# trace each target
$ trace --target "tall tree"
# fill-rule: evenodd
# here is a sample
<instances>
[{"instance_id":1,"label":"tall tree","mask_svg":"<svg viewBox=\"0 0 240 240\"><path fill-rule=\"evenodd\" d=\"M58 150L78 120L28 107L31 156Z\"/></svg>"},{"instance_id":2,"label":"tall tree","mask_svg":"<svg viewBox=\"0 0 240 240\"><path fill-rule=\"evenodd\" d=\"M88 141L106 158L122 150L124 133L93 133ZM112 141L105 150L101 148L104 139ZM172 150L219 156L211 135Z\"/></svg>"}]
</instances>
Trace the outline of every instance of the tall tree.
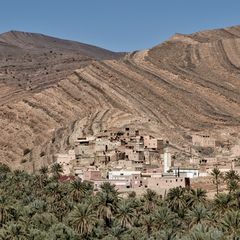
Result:
<instances>
[{"instance_id":1,"label":"tall tree","mask_svg":"<svg viewBox=\"0 0 240 240\"><path fill-rule=\"evenodd\" d=\"M87 190L84 183L80 180L82 179L77 179L72 182L71 181L70 188L70 194L72 198L72 200L76 202L80 202L80 201L85 195Z\"/></svg>"},{"instance_id":2,"label":"tall tree","mask_svg":"<svg viewBox=\"0 0 240 240\"><path fill-rule=\"evenodd\" d=\"M235 192L239 187L238 182L239 184L240 178L240 177L238 173L234 170L230 170L225 173L224 180L226 181L229 192L230 193Z\"/></svg>"},{"instance_id":3,"label":"tall tree","mask_svg":"<svg viewBox=\"0 0 240 240\"><path fill-rule=\"evenodd\" d=\"M155 207L157 204L159 200L159 196L158 195L154 190L149 189L148 188L144 194L143 193L144 208L146 211L146 212L150 213Z\"/></svg>"},{"instance_id":4,"label":"tall tree","mask_svg":"<svg viewBox=\"0 0 240 240\"><path fill-rule=\"evenodd\" d=\"M214 205L213 205L215 210L219 213L222 214L227 211L227 210L232 208L235 204L234 201L233 196L225 193L221 193L219 194L218 194L214 200Z\"/></svg>"},{"instance_id":5,"label":"tall tree","mask_svg":"<svg viewBox=\"0 0 240 240\"><path fill-rule=\"evenodd\" d=\"M213 178L213 183L214 183L216 187L216 192L218 196L219 190L219 185L223 176L222 172L216 167L211 171L211 174Z\"/></svg>"},{"instance_id":6,"label":"tall tree","mask_svg":"<svg viewBox=\"0 0 240 240\"><path fill-rule=\"evenodd\" d=\"M230 210L232 211L229 211L225 214L223 220L222 218L221 224L222 228L227 235L231 237L231 239L240 239L240 210L236 211Z\"/></svg>"},{"instance_id":7,"label":"tall tree","mask_svg":"<svg viewBox=\"0 0 240 240\"><path fill-rule=\"evenodd\" d=\"M188 219L189 226L190 228L195 225L200 223L202 224L206 224L208 219L208 209L205 208L202 204L198 204L191 210L189 210L186 216L187 221Z\"/></svg>"},{"instance_id":8,"label":"tall tree","mask_svg":"<svg viewBox=\"0 0 240 240\"><path fill-rule=\"evenodd\" d=\"M167 195L167 201L169 205L170 208L174 211L180 214L182 214L184 209L185 209L187 205L186 198L186 190L184 188L180 187L178 187L170 189Z\"/></svg>"},{"instance_id":9,"label":"tall tree","mask_svg":"<svg viewBox=\"0 0 240 240\"><path fill-rule=\"evenodd\" d=\"M76 231L82 236L88 236L91 232L93 228L97 221L96 213L94 211L92 207L92 205L84 204L78 204L78 205L74 207L73 211L71 212L70 213L68 217L69 224L73 226Z\"/></svg>"},{"instance_id":10,"label":"tall tree","mask_svg":"<svg viewBox=\"0 0 240 240\"><path fill-rule=\"evenodd\" d=\"M132 204L130 200L123 200L117 204L117 210L116 217L120 223L121 227L124 228L130 227L132 224L133 219L134 215L134 209Z\"/></svg>"},{"instance_id":11,"label":"tall tree","mask_svg":"<svg viewBox=\"0 0 240 240\"><path fill-rule=\"evenodd\" d=\"M54 163L51 167L51 172L54 178L57 179L60 177L63 172L63 168L61 164L57 163Z\"/></svg>"},{"instance_id":12,"label":"tall tree","mask_svg":"<svg viewBox=\"0 0 240 240\"><path fill-rule=\"evenodd\" d=\"M188 192L188 197L187 202L188 206L193 207L199 204L205 204L206 202L207 194L206 190L200 189L202 188L198 188L196 189L190 189L189 194Z\"/></svg>"}]
</instances>

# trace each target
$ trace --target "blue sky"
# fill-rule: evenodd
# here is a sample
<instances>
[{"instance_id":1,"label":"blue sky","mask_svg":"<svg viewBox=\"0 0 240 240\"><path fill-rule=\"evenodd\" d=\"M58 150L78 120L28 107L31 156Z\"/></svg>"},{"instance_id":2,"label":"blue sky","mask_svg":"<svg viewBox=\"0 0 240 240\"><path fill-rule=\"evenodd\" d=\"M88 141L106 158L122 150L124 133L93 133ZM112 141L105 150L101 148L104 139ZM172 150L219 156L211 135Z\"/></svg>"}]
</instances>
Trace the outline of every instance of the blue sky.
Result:
<instances>
[{"instance_id":1,"label":"blue sky","mask_svg":"<svg viewBox=\"0 0 240 240\"><path fill-rule=\"evenodd\" d=\"M240 24L240 1L235 0L150 0L0 0L0 33L12 30L16 30L41 33L67 39L70 39L95 45L115 51L131 51L141 49L149 48L167 39L175 33L190 33L206 29L218 28Z\"/></svg>"}]
</instances>

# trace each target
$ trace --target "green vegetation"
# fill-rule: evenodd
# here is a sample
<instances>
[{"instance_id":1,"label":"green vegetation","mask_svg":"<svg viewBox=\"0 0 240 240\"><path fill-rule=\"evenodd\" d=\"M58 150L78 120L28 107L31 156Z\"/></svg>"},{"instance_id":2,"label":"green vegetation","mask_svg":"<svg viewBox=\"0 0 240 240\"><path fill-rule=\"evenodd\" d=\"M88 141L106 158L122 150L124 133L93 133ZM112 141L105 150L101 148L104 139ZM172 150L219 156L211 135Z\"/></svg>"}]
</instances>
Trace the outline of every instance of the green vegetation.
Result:
<instances>
[{"instance_id":1,"label":"green vegetation","mask_svg":"<svg viewBox=\"0 0 240 240\"><path fill-rule=\"evenodd\" d=\"M38 175L33 175L18 170L11 172L7 166L0 164L0 240L22 240L26 239L35 240L64 240L93 239L116 240L136 240L152 239L167 240L179 239L186 240L211 240L240 239L240 193L238 189L239 176L234 172L228 172L222 179L226 182L229 192L217 194L213 200L207 200L205 191L201 189L192 189L172 188L164 198L148 188L140 198L132 191L125 198L109 183L102 184L100 192L94 192L91 183L76 180L69 182L62 182L58 180L62 170L61 166L55 164L50 170L46 167L41 168ZM216 185L219 181L219 173L215 170L213 176ZM48 177L48 171L52 172L52 177Z\"/></svg>"}]
</instances>

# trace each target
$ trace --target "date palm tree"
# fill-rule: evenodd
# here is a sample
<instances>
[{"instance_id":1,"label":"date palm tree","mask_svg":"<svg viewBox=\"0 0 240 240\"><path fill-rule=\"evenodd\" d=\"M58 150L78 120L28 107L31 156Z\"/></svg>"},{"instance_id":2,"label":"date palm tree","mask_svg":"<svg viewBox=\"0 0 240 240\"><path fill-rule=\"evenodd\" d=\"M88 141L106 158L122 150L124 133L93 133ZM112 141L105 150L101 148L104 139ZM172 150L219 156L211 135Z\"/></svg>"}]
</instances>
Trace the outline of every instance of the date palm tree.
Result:
<instances>
[{"instance_id":1,"label":"date palm tree","mask_svg":"<svg viewBox=\"0 0 240 240\"><path fill-rule=\"evenodd\" d=\"M145 232L148 238L149 239L153 231L154 225L154 218L152 214L146 214L148 215L143 215L141 219L141 222L143 229Z\"/></svg>"},{"instance_id":2,"label":"date palm tree","mask_svg":"<svg viewBox=\"0 0 240 240\"><path fill-rule=\"evenodd\" d=\"M88 236L91 232L93 228L97 221L96 213L93 210L92 205L84 204L79 204L75 206L72 212L71 211L68 217L69 224L82 236Z\"/></svg>"},{"instance_id":3,"label":"date palm tree","mask_svg":"<svg viewBox=\"0 0 240 240\"><path fill-rule=\"evenodd\" d=\"M42 166L39 170L39 177L38 181L39 179L39 184L41 189L46 185L48 178L48 171L49 171L47 166Z\"/></svg>"},{"instance_id":4,"label":"date palm tree","mask_svg":"<svg viewBox=\"0 0 240 240\"><path fill-rule=\"evenodd\" d=\"M197 188L196 190L194 189L190 189L189 194L188 192L188 197L187 202L188 206L193 207L199 204L205 204L206 202L207 194L206 190L200 189L202 188Z\"/></svg>"},{"instance_id":5,"label":"date palm tree","mask_svg":"<svg viewBox=\"0 0 240 240\"><path fill-rule=\"evenodd\" d=\"M166 228L161 230L157 232L156 232L153 234L154 238L154 239L169 240L175 240L180 239L177 236L176 230L175 232L174 229L170 228Z\"/></svg>"},{"instance_id":6,"label":"date palm tree","mask_svg":"<svg viewBox=\"0 0 240 240\"><path fill-rule=\"evenodd\" d=\"M60 177L63 172L63 168L61 164L57 163L54 163L51 167L51 172L54 178L57 179Z\"/></svg>"},{"instance_id":7,"label":"date palm tree","mask_svg":"<svg viewBox=\"0 0 240 240\"><path fill-rule=\"evenodd\" d=\"M193 225L201 223L202 224L206 224L208 219L208 210L201 204L197 204L191 211L190 209L186 215L186 219L187 219L189 223L189 224L190 229Z\"/></svg>"},{"instance_id":8,"label":"date palm tree","mask_svg":"<svg viewBox=\"0 0 240 240\"><path fill-rule=\"evenodd\" d=\"M96 198L95 205L97 209L97 216L103 220L104 220L106 226L109 227L112 221L113 215L115 211L116 213L117 208L117 205L120 198L119 197L119 192L116 190L115 185L113 185L108 182L105 182L100 186L101 190L101 191L97 193Z\"/></svg>"},{"instance_id":9,"label":"date palm tree","mask_svg":"<svg viewBox=\"0 0 240 240\"><path fill-rule=\"evenodd\" d=\"M27 240L27 234L24 230L23 226L19 224L11 223L5 227L5 234L6 238L4 239L8 240L6 239L15 240Z\"/></svg>"},{"instance_id":10,"label":"date palm tree","mask_svg":"<svg viewBox=\"0 0 240 240\"><path fill-rule=\"evenodd\" d=\"M221 240L225 239L222 230L221 232L218 228L210 227L206 226L199 223L200 224L195 225L185 237L181 238L183 240Z\"/></svg>"},{"instance_id":11,"label":"date palm tree","mask_svg":"<svg viewBox=\"0 0 240 240\"><path fill-rule=\"evenodd\" d=\"M104 220L106 226L109 228L113 217L113 213L116 212L117 206L117 202L115 197L114 194L103 192L99 192L97 195L97 200L95 204L96 204L97 211L97 215L99 218Z\"/></svg>"},{"instance_id":12,"label":"date palm tree","mask_svg":"<svg viewBox=\"0 0 240 240\"><path fill-rule=\"evenodd\" d=\"M49 239L49 233L45 231L36 229L37 228L29 228L28 230L27 239L30 240L45 240ZM52 239L54 239L53 237Z\"/></svg>"},{"instance_id":13,"label":"date palm tree","mask_svg":"<svg viewBox=\"0 0 240 240\"><path fill-rule=\"evenodd\" d=\"M42 166L39 170L40 175L45 176L43 177L47 177L49 171L48 167L44 165L45 166Z\"/></svg>"},{"instance_id":14,"label":"date palm tree","mask_svg":"<svg viewBox=\"0 0 240 240\"><path fill-rule=\"evenodd\" d=\"M240 178L239 174L235 171L233 170L229 170L229 171L225 173L224 180L226 181L229 192L230 193L235 192L239 187L238 182L239 184Z\"/></svg>"},{"instance_id":15,"label":"date palm tree","mask_svg":"<svg viewBox=\"0 0 240 240\"><path fill-rule=\"evenodd\" d=\"M149 213L154 209L158 202L159 201L159 197L155 191L150 189L147 189L145 193L143 194L144 208L146 211L147 212Z\"/></svg>"},{"instance_id":16,"label":"date palm tree","mask_svg":"<svg viewBox=\"0 0 240 240\"><path fill-rule=\"evenodd\" d=\"M4 195L1 195L0 198L0 227L2 227L6 222L9 218L9 213L8 209L9 209L8 205L9 201L7 199Z\"/></svg>"},{"instance_id":17,"label":"date palm tree","mask_svg":"<svg viewBox=\"0 0 240 240\"><path fill-rule=\"evenodd\" d=\"M110 182L105 182L100 186L101 192L103 192L109 194L110 194L115 198L117 199L119 194L117 188L116 190L115 185L108 183Z\"/></svg>"},{"instance_id":18,"label":"date palm tree","mask_svg":"<svg viewBox=\"0 0 240 240\"><path fill-rule=\"evenodd\" d=\"M72 228L68 226L63 223L58 223L53 225L52 225L48 232L48 239L55 240L79 240L79 236L78 236L77 232L75 232Z\"/></svg>"},{"instance_id":19,"label":"date palm tree","mask_svg":"<svg viewBox=\"0 0 240 240\"><path fill-rule=\"evenodd\" d=\"M57 223L58 221L54 214L47 212L43 212L41 213L37 213L32 216L31 221L31 225L38 229L42 230L43 231L48 231L48 230L52 225Z\"/></svg>"},{"instance_id":20,"label":"date palm tree","mask_svg":"<svg viewBox=\"0 0 240 240\"><path fill-rule=\"evenodd\" d=\"M237 211L230 210L225 214L223 220L222 218L221 225L223 230L228 236L233 237L230 239L240 239L240 212L239 210Z\"/></svg>"},{"instance_id":21,"label":"date palm tree","mask_svg":"<svg viewBox=\"0 0 240 240\"><path fill-rule=\"evenodd\" d=\"M113 224L109 230L108 229L109 234L104 238L102 239L117 240L124 239L120 237L122 237L125 230L122 226L120 226L118 221L114 221Z\"/></svg>"},{"instance_id":22,"label":"date palm tree","mask_svg":"<svg viewBox=\"0 0 240 240\"><path fill-rule=\"evenodd\" d=\"M229 180L227 183L227 187L229 191L229 194L236 192L239 188L239 186L238 181L234 180Z\"/></svg>"},{"instance_id":23,"label":"date palm tree","mask_svg":"<svg viewBox=\"0 0 240 240\"><path fill-rule=\"evenodd\" d=\"M232 180L236 180L237 182L240 181L240 177L238 173L239 172L237 172L234 170L230 170L226 172L224 178L226 181Z\"/></svg>"},{"instance_id":24,"label":"date palm tree","mask_svg":"<svg viewBox=\"0 0 240 240\"><path fill-rule=\"evenodd\" d=\"M222 172L216 167L211 171L211 174L213 178L213 183L214 183L216 187L216 192L218 196L219 190L219 185L223 176Z\"/></svg>"},{"instance_id":25,"label":"date palm tree","mask_svg":"<svg viewBox=\"0 0 240 240\"><path fill-rule=\"evenodd\" d=\"M164 228L171 227L174 225L175 228L176 226L176 221L178 221L178 217L176 213L172 212L171 209L165 206L161 206L156 209L153 214L154 224L155 228L159 231L159 230Z\"/></svg>"},{"instance_id":26,"label":"date palm tree","mask_svg":"<svg viewBox=\"0 0 240 240\"><path fill-rule=\"evenodd\" d=\"M0 174L1 174L5 173L3 174L10 173L11 172L11 168L10 170L9 166L5 165L7 164L0 163Z\"/></svg>"},{"instance_id":27,"label":"date palm tree","mask_svg":"<svg viewBox=\"0 0 240 240\"><path fill-rule=\"evenodd\" d=\"M117 207L117 211L116 215L115 215L119 222L122 228L126 228L132 226L132 224L134 216L134 212L135 212L132 204L130 200L122 200L122 201L118 203Z\"/></svg>"},{"instance_id":28,"label":"date palm tree","mask_svg":"<svg viewBox=\"0 0 240 240\"><path fill-rule=\"evenodd\" d=\"M178 187L170 189L167 195L167 201L170 208L174 211L181 214L186 207L187 206L186 197L186 191L185 189L180 187Z\"/></svg>"},{"instance_id":29,"label":"date palm tree","mask_svg":"<svg viewBox=\"0 0 240 240\"><path fill-rule=\"evenodd\" d=\"M225 193L220 193L222 194L217 195L215 199L214 200L214 208L217 212L221 214L225 213L228 209L230 209L235 205L233 196Z\"/></svg>"},{"instance_id":30,"label":"date palm tree","mask_svg":"<svg viewBox=\"0 0 240 240\"><path fill-rule=\"evenodd\" d=\"M70 188L70 194L72 198L72 200L76 202L80 202L80 200L84 197L86 193L86 189L84 183L80 180L82 179L77 179L72 182L71 181Z\"/></svg>"}]
</instances>

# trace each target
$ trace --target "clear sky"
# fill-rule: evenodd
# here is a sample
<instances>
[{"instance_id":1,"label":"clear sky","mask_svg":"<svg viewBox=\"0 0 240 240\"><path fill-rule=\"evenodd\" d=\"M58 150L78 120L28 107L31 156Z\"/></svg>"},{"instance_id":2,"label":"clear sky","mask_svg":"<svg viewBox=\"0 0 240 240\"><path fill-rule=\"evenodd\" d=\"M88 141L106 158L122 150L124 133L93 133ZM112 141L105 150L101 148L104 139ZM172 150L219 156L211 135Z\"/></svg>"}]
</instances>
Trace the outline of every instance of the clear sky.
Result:
<instances>
[{"instance_id":1,"label":"clear sky","mask_svg":"<svg viewBox=\"0 0 240 240\"><path fill-rule=\"evenodd\" d=\"M11 30L15 30L41 33L62 38L74 40L99 46L115 51L128 51L149 48L167 39L175 33L190 33L206 29L218 28L240 24L240 0L0 0L0 32L5 32Z\"/></svg>"}]
</instances>

